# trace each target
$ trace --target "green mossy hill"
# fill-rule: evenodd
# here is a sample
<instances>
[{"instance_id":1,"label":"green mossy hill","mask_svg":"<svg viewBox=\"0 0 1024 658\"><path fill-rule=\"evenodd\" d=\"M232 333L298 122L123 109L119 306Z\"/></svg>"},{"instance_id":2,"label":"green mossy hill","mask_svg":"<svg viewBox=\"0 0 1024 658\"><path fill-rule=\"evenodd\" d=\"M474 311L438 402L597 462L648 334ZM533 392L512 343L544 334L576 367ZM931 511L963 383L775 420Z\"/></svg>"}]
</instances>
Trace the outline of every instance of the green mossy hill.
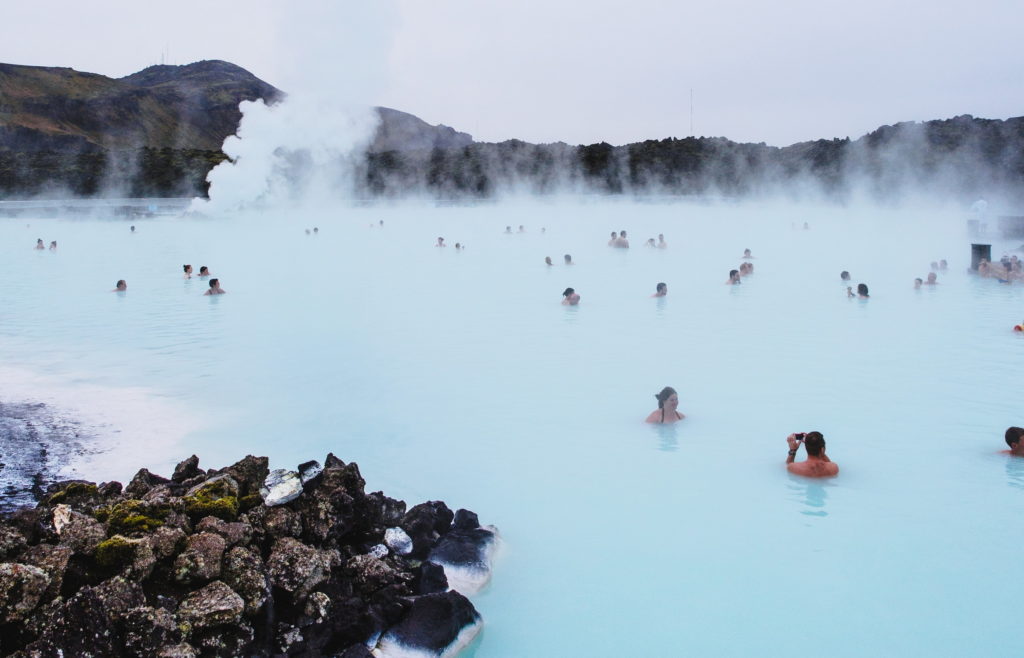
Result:
<instances>
[{"instance_id":1,"label":"green mossy hill","mask_svg":"<svg viewBox=\"0 0 1024 658\"><path fill-rule=\"evenodd\" d=\"M225 138L236 131L241 117L238 105L243 100L262 100L272 102L282 97L282 92L237 66L221 61L204 61L182 66L155 66L119 80L69 69L0 64L0 150L36 151L43 150L71 151L136 149L144 147L219 150Z\"/></svg>"}]
</instances>

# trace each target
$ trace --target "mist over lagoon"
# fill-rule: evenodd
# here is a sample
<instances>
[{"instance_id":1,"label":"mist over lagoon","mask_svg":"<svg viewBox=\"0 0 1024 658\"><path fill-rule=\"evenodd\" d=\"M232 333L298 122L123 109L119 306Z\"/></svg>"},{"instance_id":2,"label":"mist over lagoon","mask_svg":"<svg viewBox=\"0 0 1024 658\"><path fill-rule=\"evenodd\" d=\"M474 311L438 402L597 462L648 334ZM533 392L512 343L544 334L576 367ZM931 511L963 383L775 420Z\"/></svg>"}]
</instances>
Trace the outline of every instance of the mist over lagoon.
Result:
<instances>
[{"instance_id":1,"label":"mist over lagoon","mask_svg":"<svg viewBox=\"0 0 1024 658\"><path fill-rule=\"evenodd\" d=\"M272 468L333 451L359 463L369 488L410 500L440 499L474 509L499 527L506 541L490 588L473 600L487 624L475 656L659 654L681 647L699 653L756 653L791 636L788 619L814 599L821 623L803 632L805 640L834 642L838 655L897 652L957 655L995 637L1012 599L1014 532L1024 474L1000 454L1002 432L1020 410L1011 382L1018 363L1021 288L966 274L970 244L963 207L902 208L642 202L585 197L452 206L406 204L276 210L191 218L8 219L1 226L8 299L0 348L7 367L46 378L54 407L86 406L107 419L92 432L98 455L79 467L90 479L127 478L141 465L161 473L193 451L209 464L229 463L249 453L270 455ZM822 430L842 475L826 484L793 479L783 468L786 433ZM677 388L686 419L672 428L641 423L665 384ZM229 294L203 298L202 281L181 279L181 264L208 265ZM755 272L736 288L722 285L746 247L754 253ZM912 290L912 282L941 257L951 265L933 289ZM871 300L847 300L840 270L871 286ZM830 596L822 600L819 583L793 577L804 572L827 573ZM630 250L607 248L608 232L627 229ZM560 306L560 292L571 285L583 296L579 307ZM994 258L1019 245L990 234ZM31 250L37 236L60 245L54 253ZM664 233L668 249L645 249L643 240ZM667 298L650 299L658 281L669 283ZM138 421L141 413L161 432L155 440ZM468 248L434 248L437 235ZM109 292L119 277L129 282L125 295ZM744 632L735 632L737 606L743 610ZM186 415L192 426L169 432Z\"/></svg>"}]
</instances>

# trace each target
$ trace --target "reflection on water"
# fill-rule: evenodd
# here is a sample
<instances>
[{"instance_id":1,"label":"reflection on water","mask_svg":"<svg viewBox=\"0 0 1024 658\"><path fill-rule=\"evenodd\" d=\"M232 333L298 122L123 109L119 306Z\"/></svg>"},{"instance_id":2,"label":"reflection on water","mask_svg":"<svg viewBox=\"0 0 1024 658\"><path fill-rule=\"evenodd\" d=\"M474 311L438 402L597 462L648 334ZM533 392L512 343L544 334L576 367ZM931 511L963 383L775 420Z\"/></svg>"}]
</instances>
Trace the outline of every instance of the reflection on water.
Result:
<instances>
[{"instance_id":1,"label":"reflection on water","mask_svg":"<svg viewBox=\"0 0 1024 658\"><path fill-rule=\"evenodd\" d=\"M800 513L809 516L825 517L829 514L826 509L827 493L827 480L807 478L796 476L790 476L789 488L797 499L803 503Z\"/></svg>"},{"instance_id":2,"label":"reflection on water","mask_svg":"<svg viewBox=\"0 0 1024 658\"><path fill-rule=\"evenodd\" d=\"M1009 456L1006 460L1006 470L1009 486L1024 489L1024 458Z\"/></svg>"},{"instance_id":3,"label":"reflection on water","mask_svg":"<svg viewBox=\"0 0 1024 658\"><path fill-rule=\"evenodd\" d=\"M652 424L651 426L656 429L658 436L658 448L660 451L673 452L678 450L678 440L677 431L678 423L670 424Z\"/></svg>"}]
</instances>

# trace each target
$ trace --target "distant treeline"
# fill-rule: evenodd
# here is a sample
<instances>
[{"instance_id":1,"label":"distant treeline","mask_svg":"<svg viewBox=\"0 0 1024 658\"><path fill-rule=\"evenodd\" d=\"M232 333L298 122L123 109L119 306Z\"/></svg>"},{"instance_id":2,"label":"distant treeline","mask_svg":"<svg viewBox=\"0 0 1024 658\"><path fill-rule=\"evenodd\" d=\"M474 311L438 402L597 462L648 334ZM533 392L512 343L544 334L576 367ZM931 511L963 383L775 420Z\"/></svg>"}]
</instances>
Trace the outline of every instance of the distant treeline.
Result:
<instances>
[{"instance_id":1,"label":"distant treeline","mask_svg":"<svg viewBox=\"0 0 1024 658\"><path fill-rule=\"evenodd\" d=\"M222 151L162 148L142 148L134 150L109 150L93 149L76 153L53 151L36 151L24 152L0 151L0 197L15 198L70 194L83 197L110 196L135 197L179 197L206 196L208 191L207 174L213 167L228 158Z\"/></svg>"},{"instance_id":2,"label":"distant treeline","mask_svg":"<svg viewBox=\"0 0 1024 658\"><path fill-rule=\"evenodd\" d=\"M734 197L785 195L797 197L822 196L841 201L859 195L892 202L912 193L966 200L1000 195L1016 201L1024 201L1024 117L1002 121L961 116L954 119L884 126L857 140L839 139L805 142L782 148L760 144L738 143L722 138L672 138L615 146L604 143L576 146L562 143L539 145L517 141L415 149L371 150L358 162L353 193L363 197L397 198L418 195L450 200L487 198L513 193L550 194L565 191L610 194L720 195ZM76 154L53 151L0 151L0 197L29 197L60 189L81 196L111 195L140 196L206 196L206 173L227 157L220 151L165 148L145 148L127 151L92 150Z\"/></svg>"},{"instance_id":3,"label":"distant treeline","mask_svg":"<svg viewBox=\"0 0 1024 658\"><path fill-rule=\"evenodd\" d=\"M542 194L568 190L613 194L721 195L735 197L776 195L821 196L842 201L860 194L880 201L894 201L912 193L964 199L1001 195L1020 200L1024 197L1024 118L992 121L963 116L948 120L885 126L859 139L818 140L780 148L760 144L738 143L722 138L672 138L615 146L604 143L580 146L562 144L536 145L514 140L496 144L476 143L456 149L434 149L429 152L381 152L367 156L365 178L367 189L372 195L400 197L414 191L442 198L486 197L514 191Z\"/></svg>"}]
</instances>

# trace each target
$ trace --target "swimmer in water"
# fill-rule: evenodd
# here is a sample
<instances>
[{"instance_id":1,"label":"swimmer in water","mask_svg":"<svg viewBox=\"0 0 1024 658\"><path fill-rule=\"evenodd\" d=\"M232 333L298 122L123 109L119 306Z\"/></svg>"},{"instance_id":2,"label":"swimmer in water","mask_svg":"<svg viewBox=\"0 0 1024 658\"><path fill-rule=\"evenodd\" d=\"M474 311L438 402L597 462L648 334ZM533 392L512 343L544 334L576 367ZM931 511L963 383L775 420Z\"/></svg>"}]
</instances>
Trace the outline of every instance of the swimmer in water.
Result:
<instances>
[{"instance_id":1,"label":"swimmer in water","mask_svg":"<svg viewBox=\"0 0 1024 658\"><path fill-rule=\"evenodd\" d=\"M845 282L850 280L850 275L848 271L842 271L840 277L841 277L841 281Z\"/></svg>"},{"instance_id":2,"label":"swimmer in water","mask_svg":"<svg viewBox=\"0 0 1024 658\"><path fill-rule=\"evenodd\" d=\"M927 275L927 279L924 285L937 285L937 276L935 272L931 272Z\"/></svg>"},{"instance_id":3,"label":"swimmer in water","mask_svg":"<svg viewBox=\"0 0 1024 658\"><path fill-rule=\"evenodd\" d=\"M653 297L665 297L667 294L667 284L663 282L659 282L656 286L656 293L651 296Z\"/></svg>"},{"instance_id":4,"label":"swimmer in water","mask_svg":"<svg viewBox=\"0 0 1024 658\"><path fill-rule=\"evenodd\" d=\"M645 242L645 246L650 247L654 247L656 246L654 238L650 238Z\"/></svg>"},{"instance_id":5,"label":"swimmer in water","mask_svg":"<svg viewBox=\"0 0 1024 658\"><path fill-rule=\"evenodd\" d=\"M580 300L580 295L575 292L573 288L569 287L563 292L563 296L562 305L578 305Z\"/></svg>"},{"instance_id":6,"label":"swimmer in water","mask_svg":"<svg viewBox=\"0 0 1024 658\"><path fill-rule=\"evenodd\" d=\"M918 289L922 287L923 281L921 278L915 278L914 283L914 289Z\"/></svg>"},{"instance_id":7,"label":"swimmer in water","mask_svg":"<svg viewBox=\"0 0 1024 658\"><path fill-rule=\"evenodd\" d=\"M506 226L505 234L510 234L512 233L512 229L511 226Z\"/></svg>"},{"instance_id":8,"label":"swimmer in water","mask_svg":"<svg viewBox=\"0 0 1024 658\"><path fill-rule=\"evenodd\" d=\"M1019 457L1024 457L1024 439L1024 428L1016 427L1009 427L1005 433L1005 441L1009 448L1009 450L1002 451L1002 454L1007 454Z\"/></svg>"},{"instance_id":9,"label":"swimmer in water","mask_svg":"<svg viewBox=\"0 0 1024 658\"><path fill-rule=\"evenodd\" d=\"M314 227L313 229L313 233L316 234L318 234L319 230L318 227Z\"/></svg>"},{"instance_id":10,"label":"swimmer in water","mask_svg":"<svg viewBox=\"0 0 1024 658\"><path fill-rule=\"evenodd\" d=\"M545 261L546 265L551 266L553 266L553 261L552 263L551 257L547 256L549 257L545 257Z\"/></svg>"},{"instance_id":11,"label":"swimmer in water","mask_svg":"<svg viewBox=\"0 0 1024 658\"><path fill-rule=\"evenodd\" d=\"M221 288L219 282L219 278L212 278L209 282L209 289L204 292L204 296L225 294L227 292Z\"/></svg>"},{"instance_id":12,"label":"swimmer in water","mask_svg":"<svg viewBox=\"0 0 1024 658\"><path fill-rule=\"evenodd\" d=\"M524 226L522 225L521 224L518 228L518 232L520 233L524 233L526 232Z\"/></svg>"},{"instance_id":13,"label":"swimmer in water","mask_svg":"<svg viewBox=\"0 0 1024 658\"><path fill-rule=\"evenodd\" d=\"M611 235L611 237L608 243L608 246L615 246L618 236L617 232L612 231L610 235Z\"/></svg>"},{"instance_id":14,"label":"swimmer in water","mask_svg":"<svg viewBox=\"0 0 1024 658\"><path fill-rule=\"evenodd\" d=\"M192 275L193 267L189 264L185 264L183 267L184 276L183 274L183 279L190 279Z\"/></svg>"},{"instance_id":15,"label":"swimmer in water","mask_svg":"<svg viewBox=\"0 0 1024 658\"><path fill-rule=\"evenodd\" d=\"M868 287L865 283L860 283L857 287L857 294L858 298L863 299L869 299L869 292Z\"/></svg>"},{"instance_id":16,"label":"swimmer in water","mask_svg":"<svg viewBox=\"0 0 1024 658\"><path fill-rule=\"evenodd\" d=\"M436 247L445 247L448 246L444 244L444 238L442 237L438 237L437 240Z\"/></svg>"},{"instance_id":17,"label":"swimmer in water","mask_svg":"<svg viewBox=\"0 0 1024 658\"><path fill-rule=\"evenodd\" d=\"M677 410L679 400L677 392L671 387L666 387L655 396L658 402L658 409L651 412L645 421L646 423L661 424L669 424L674 423L686 417Z\"/></svg>"},{"instance_id":18,"label":"swimmer in water","mask_svg":"<svg viewBox=\"0 0 1024 658\"><path fill-rule=\"evenodd\" d=\"M658 245L656 245L660 248L667 248L667 242L666 242L663 234L659 234L658 239Z\"/></svg>"},{"instance_id":19,"label":"swimmer in water","mask_svg":"<svg viewBox=\"0 0 1024 658\"><path fill-rule=\"evenodd\" d=\"M729 272L729 279L725 283L728 285L736 285L741 283L739 270L734 269Z\"/></svg>"},{"instance_id":20,"label":"swimmer in water","mask_svg":"<svg viewBox=\"0 0 1024 658\"><path fill-rule=\"evenodd\" d=\"M626 235L626 230L619 231L619 236L616 240L614 246L620 248L629 248L629 242Z\"/></svg>"},{"instance_id":21,"label":"swimmer in water","mask_svg":"<svg viewBox=\"0 0 1024 658\"><path fill-rule=\"evenodd\" d=\"M40 238L41 239L37 239L37 244L36 242L35 249L38 250L43 250L45 249L45 245L42 239Z\"/></svg>"},{"instance_id":22,"label":"swimmer in water","mask_svg":"<svg viewBox=\"0 0 1024 658\"><path fill-rule=\"evenodd\" d=\"M787 441L789 448L786 463L787 470L791 473L806 477L831 477L837 475L839 471L838 465L831 461L825 453L825 441L821 432L813 431L806 433L795 433L788 436ZM807 454L807 459L803 462L795 462L795 458L800 445L803 445Z\"/></svg>"},{"instance_id":23,"label":"swimmer in water","mask_svg":"<svg viewBox=\"0 0 1024 658\"><path fill-rule=\"evenodd\" d=\"M49 250L54 251L57 249L57 241L51 241L50 245L49 246Z\"/></svg>"},{"instance_id":24,"label":"swimmer in water","mask_svg":"<svg viewBox=\"0 0 1024 658\"><path fill-rule=\"evenodd\" d=\"M572 258L570 254L565 254L564 257L564 263L567 265L572 265L574 264L572 260Z\"/></svg>"},{"instance_id":25,"label":"swimmer in water","mask_svg":"<svg viewBox=\"0 0 1024 658\"><path fill-rule=\"evenodd\" d=\"M201 266L199 271L199 275L197 275L201 278L206 278L210 276L210 274L209 270L207 266Z\"/></svg>"},{"instance_id":26,"label":"swimmer in water","mask_svg":"<svg viewBox=\"0 0 1024 658\"><path fill-rule=\"evenodd\" d=\"M748 248L744 250L743 255L743 259L750 259L754 258L751 254L751 250Z\"/></svg>"},{"instance_id":27,"label":"swimmer in water","mask_svg":"<svg viewBox=\"0 0 1024 658\"><path fill-rule=\"evenodd\" d=\"M114 292L125 292L127 289L126 281L122 279L117 281L115 289L111 290Z\"/></svg>"},{"instance_id":28,"label":"swimmer in water","mask_svg":"<svg viewBox=\"0 0 1024 658\"><path fill-rule=\"evenodd\" d=\"M135 228L137 228L133 225L131 225L130 228L130 232L133 233L135 232Z\"/></svg>"},{"instance_id":29,"label":"swimmer in water","mask_svg":"<svg viewBox=\"0 0 1024 658\"><path fill-rule=\"evenodd\" d=\"M455 245L455 249L457 250L461 250L462 249L462 245L461 244L457 242Z\"/></svg>"}]
</instances>

